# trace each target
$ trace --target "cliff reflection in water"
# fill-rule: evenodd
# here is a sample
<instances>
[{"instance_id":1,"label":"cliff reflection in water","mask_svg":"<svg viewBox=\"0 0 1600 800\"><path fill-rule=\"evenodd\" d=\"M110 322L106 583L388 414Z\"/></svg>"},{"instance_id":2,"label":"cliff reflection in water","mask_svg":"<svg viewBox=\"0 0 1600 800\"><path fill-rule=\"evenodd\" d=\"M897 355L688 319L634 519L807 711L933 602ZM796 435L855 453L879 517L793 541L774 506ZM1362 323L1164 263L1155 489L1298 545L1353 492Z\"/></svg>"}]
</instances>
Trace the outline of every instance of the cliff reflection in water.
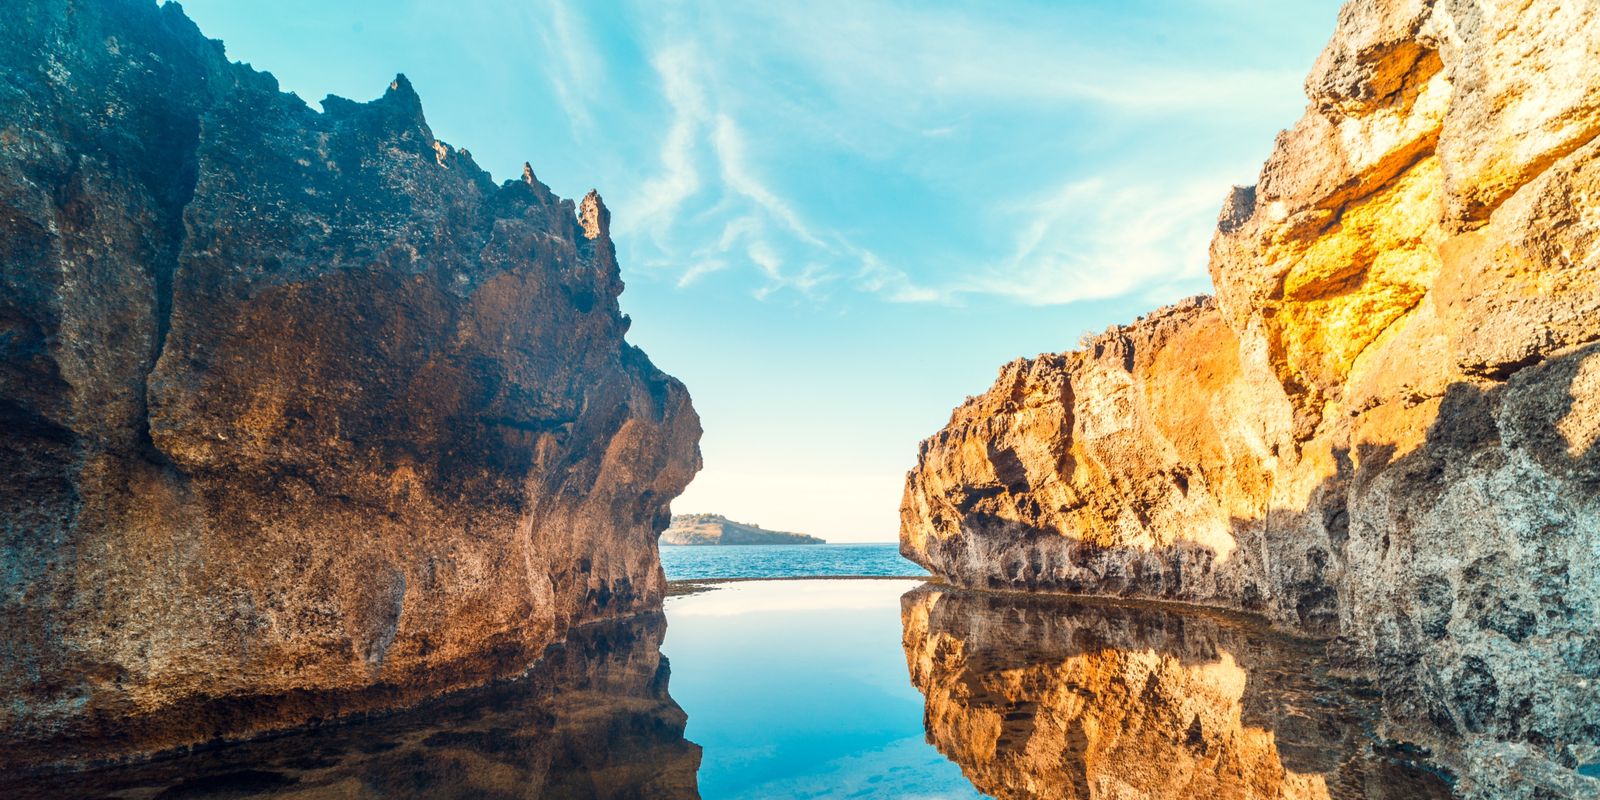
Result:
<instances>
[{"instance_id":1,"label":"cliff reflection in water","mask_svg":"<svg viewBox=\"0 0 1600 800\"><path fill-rule=\"evenodd\" d=\"M667 693L669 668L659 649L665 630L664 617L656 615L575 628L566 644L552 648L534 670L519 680L452 696L403 713L247 742L137 765L46 778L0 777L0 796L11 798L81 797L86 798L613 798L697 798L696 777L701 749L683 738L686 716Z\"/></svg>"},{"instance_id":2,"label":"cliff reflection in water","mask_svg":"<svg viewBox=\"0 0 1600 800\"><path fill-rule=\"evenodd\" d=\"M912 682L925 696L925 724L929 741L956 763L979 790L1001 798L1452 798L1447 782L1413 765L1378 755L1362 710L1373 705L1325 676L1318 647L1281 638L1221 616L1077 600L984 595L924 585L902 597L904 647Z\"/></svg>"}]
</instances>

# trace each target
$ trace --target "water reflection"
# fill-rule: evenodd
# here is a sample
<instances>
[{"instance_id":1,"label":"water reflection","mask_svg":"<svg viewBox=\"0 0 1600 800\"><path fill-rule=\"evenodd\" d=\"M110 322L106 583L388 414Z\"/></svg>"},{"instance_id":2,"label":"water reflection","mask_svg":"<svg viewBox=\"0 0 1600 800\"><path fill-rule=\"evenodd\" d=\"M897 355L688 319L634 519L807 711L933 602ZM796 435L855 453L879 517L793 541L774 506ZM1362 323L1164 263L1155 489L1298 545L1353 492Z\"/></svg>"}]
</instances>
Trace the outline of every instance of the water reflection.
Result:
<instances>
[{"instance_id":1,"label":"water reflection","mask_svg":"<svg viewBox=\"0 0 1600 800\"><path fill-rule=\"evenodd\" d=\"M521 681L455 696L403 714L284 735L140 765L32 779L0 775L0 797L171 798L697 798L699 787L708 798L975 797L977 790L1000 798L1290 798L1385 800L1451 798L1446 781L1374 742L1369 711L1378 703L1326 675L1319 647L1287 640L1228 617L1103 603L967 593L898 580L744 582L669 600L674 698L668 695L663 616L585 627Z\"/></svg>"},{"instance_id":2,"label":"water reflection","mask_svg":"<svg viewBox=\"0 0 1600 800\"><path fill-rule=\"evenodd\" d=\"M1453 797L1447 782L1426 769L1379 752L1363 710L1375 705L1370 697L1359 697L1326 675L1319 650L1219 616L1070 600L981 595L927 586L902 597L903 644L912 682L925 697L925 724L929 741L958 765L978 789L1001 798L1357 798L1376 800Z\"/></svg>"},{"instance_id":3,"label":"water reflection","mask_svg":"<svg viewBox=\"0 0 1600 800\"><path fill-rule=\"evenodd\" d=\"M684 739L685 715L667 693L668 668L658 649L665 629L665 618L658 616L585 626L521 680L451 697L402 714L289 734L130 767L42 778L0 777L0 796L16 798L432 798L695 798L700 749Z\"/></svg>"},{"instance_id":4,"label":"water reflection","mask_svg":"<svg viewBox=\"0 0 1600 800\"><path fill-rule=\"evenodd\" d=\"M921 580L760 580L728 584L701 594L668 599L669 632L664 647L673 664L673 696L689 714L687 736L705 749L698 784L707 800L859 798L963 800L979 798L958 769L926 742L922 723L922 698L906 679L905 659L900 647L900 597Z\"/></svg>"}]
</instances>

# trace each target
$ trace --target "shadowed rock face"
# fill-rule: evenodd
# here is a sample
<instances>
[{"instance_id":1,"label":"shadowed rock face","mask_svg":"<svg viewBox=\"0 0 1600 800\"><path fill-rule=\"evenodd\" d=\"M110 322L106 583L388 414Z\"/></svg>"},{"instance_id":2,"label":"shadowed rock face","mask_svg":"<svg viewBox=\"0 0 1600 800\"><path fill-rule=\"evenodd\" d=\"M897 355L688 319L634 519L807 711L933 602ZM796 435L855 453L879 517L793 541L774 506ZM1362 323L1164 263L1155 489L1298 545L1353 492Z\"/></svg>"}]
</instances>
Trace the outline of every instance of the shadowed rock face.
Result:
<instances>
[{"instance_id":1,"label":"shadowed rock face","mask_svg":"<svg viewBox=\"0 0 1600 800\"><path fill-rule=\"evenodd\" d=\"M684 388L622 339L629 323L617 310L621 283L601 199L560 200L531 173L497 186L466 154L434 139L403 76L370 104L329 97L319 113L279 90L271 76L228 61L176 8L139 0L23 0L8 6L0 38L0 374L0 694L0 765L147 751L405 703L524 669L574 624L658 607L664 586L654 539L668 521L667 505L697 470L699 425Z\"/></svg>"},{"instance_id":2,"label":"shadowed rock face","mask_svg":"<svg viewBox=\"0 0 1600 800\"><path fill-rule=\"evenodd\" d=\"M683 738L686 716L667 693L669 670L658 649L666 626L658 614L581 626L547 654L533 671L512 682L469 691L398 714L292 733L127 767L61 774L17 775L0 779L0 789L10 798L216 797L247 798L607 798L614 800L697 799L696 776L701 750Z\"/></svg>"},{"instance_id":3,"label":"shadowed rock face","mask_svg":"<svg viewBox=\"0 0 1600 800\"><path fill-rule=\"evenodd\" d=\"M1157 608L986 595L923 586L902 598L904 642L912 683L925 695L927 736L982 791L1003 798L1388 798L1414 800L1454 798L1448 780L1419 765L1384 754L1367 732L1369 702L1329 676L1315 647L1219 616L1184 615Z\"/></svg>"},{"instance_id":4,"label":"shadowed rock face","mask_svg":"<svg viewBox=\"0 0 1600 800\"><path fill-rule=\"evenodd\" d=\"M1600 10L1590 3L1357 0L1343 8L1337 31L1306 83L1311 104L1301 121L1281 135L1256 187L1236 188L1225 201L1210 259L1216 299L1195 298L1092 338L1078 351L1008 364L993 388L956 409L947 428L923 443L902 504L902 551L935 574L963 586L1151 597L1243 609L1297 631L1335 638L1340 661L1379 678L1392 736L1431 742L1476 741L1463 751L1491 774L1549 770L1558 775L1600 760L1600 732L1591 697L1600 659L1600 422L1600 144Z\"/></svg>"}]
</instances>

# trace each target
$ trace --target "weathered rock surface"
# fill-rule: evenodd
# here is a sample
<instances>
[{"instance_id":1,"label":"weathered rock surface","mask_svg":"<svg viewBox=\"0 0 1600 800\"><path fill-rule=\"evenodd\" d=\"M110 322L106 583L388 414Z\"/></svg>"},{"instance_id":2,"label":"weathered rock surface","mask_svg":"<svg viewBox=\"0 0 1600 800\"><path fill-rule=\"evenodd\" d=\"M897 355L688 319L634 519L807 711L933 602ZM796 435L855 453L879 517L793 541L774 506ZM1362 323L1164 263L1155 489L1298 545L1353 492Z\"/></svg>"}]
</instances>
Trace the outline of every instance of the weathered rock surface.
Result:
<instances>
[{"instance_id":1,"label":"weathered rock surface","mask_svg":"<svg viewBox=\"0 0 1600 800\"><path fill-rule=\"evenodd\" d=\"M669 527L660 535L660 544L705 546L726 545L803 544L825 544L824 540L806 534L767 530L755 525L733 521L719 514L685 514L673 515Z\"/></svg>"},{"instance_id":2,"label":"weathered rock surface","mask_svg":"<svg viewBox=\"0 0 1600 800\"><path fill-rule=\"evenodd\" d=\"M1473 739L1463 785L1487 759L1567 770L1600 760L1600 730L1591 699L1600 670L1600 232L1600 8L1591 3L1356 0L1343 9L1337 32L1306 83L1311 105L1295 127L1281 135L1256 187L1234 189L1224 205L1210 260L1217 298L1187 301L1095 338L1079 351L1011 363L991 390L956 409L949 426L923 445L902 506L902 550L935 573L961 585L1154 597L1244 609L1303 632L1336 637L1343 662L1379 677L1395 735L1437 744Z\"/></svg>"},{"instance_id":3,"label":"weathered rock surface","mask_svg":"<svg viewBox=\"0 0 1600 800\"><path fill-rule=\"evenodd\" d=\"M328 97L320 114L278 88L271 76L230 62L176 8L139 0L28 0L8 5L0 37L0 487L0 695L0 761L9 764L141 752L400 704L524 669L575 623L657 607L665 586L654 543L671 501L698 468L698 423L685 389L625 342L619 275L601 199L559 200L532 173L496 186L466 153L434 139L403 76L370 104Z\"/></svg>"},{"instance_id":4,"label":"weathered rock surface","mask_svg":"<svg viewBox=\"0 0 1600 800\"><path fill-rule=\"evenodd\" d=\"M1456 795L1428 764L1399 758L1370 737L1371 705L1361 696L1366 688L1333 678L1315 645L1217 614L1181 613L1165 608L922 587L901 599L905 650L912 683L925 695L925 721L930 741L957 764L980 790L1000 798L1144 798L1148 800L1203 798L1267 798L1337 800L1445 800Z\"/></svg>"}]
</instances>

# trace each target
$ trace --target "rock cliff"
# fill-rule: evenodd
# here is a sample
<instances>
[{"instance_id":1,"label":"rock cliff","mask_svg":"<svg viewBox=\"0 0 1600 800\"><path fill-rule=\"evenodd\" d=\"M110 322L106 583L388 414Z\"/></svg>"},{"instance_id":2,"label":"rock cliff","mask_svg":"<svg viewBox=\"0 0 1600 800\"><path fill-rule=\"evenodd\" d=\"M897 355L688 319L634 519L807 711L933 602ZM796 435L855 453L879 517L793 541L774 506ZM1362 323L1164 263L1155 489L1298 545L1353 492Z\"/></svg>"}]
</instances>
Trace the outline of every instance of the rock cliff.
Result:
<instances>
[{"instance_id":1,"label":"rock cliff","mask_svg":"<svg viewBox=\"0 0 1600 800\"><path fill-rule=\"evenodd\" d=\"M1216 299L1194 298L1093 338L1078 351L1010 363L992 389L957 408L948 427L923 443L902 504L902 550L940 577L968 586L1150 597L1245 609L1294 630L1333 638L1341 663L1379 677L1394 736L1437 744L1473 740L1467 772L1487 764L1544 763L1567 770L1600 760L1600 730L1589 699L1600 672L1600 241L1600 9L1590 3L1355 0L1342 9L1336 33L1305 84L1311 104L1298 124L1281 134L1256 186L1236 189L1225 199L1210 257Z\"/></svg>"},{"instance_id":2,"label":"rock cliff","mask_svg":"<svg viewBox=\"0 0 1600 800\"><path fill-rule=\"evenodd\" d=\"M608 214L596 193L577 204L556 197L531 172L498 185L463 151L435 139L404 76L368 104L329 96L318 113L202 36L176 5L139 0L26 0L9 6L0 35L0 468L0 621L1 765L143 752L400 704L524 669L576 623L658 607L664 586L654 539L668 521L667 505L697 470L699 425L685 389L628 344Z\"/></svg>"}]
</instances>

